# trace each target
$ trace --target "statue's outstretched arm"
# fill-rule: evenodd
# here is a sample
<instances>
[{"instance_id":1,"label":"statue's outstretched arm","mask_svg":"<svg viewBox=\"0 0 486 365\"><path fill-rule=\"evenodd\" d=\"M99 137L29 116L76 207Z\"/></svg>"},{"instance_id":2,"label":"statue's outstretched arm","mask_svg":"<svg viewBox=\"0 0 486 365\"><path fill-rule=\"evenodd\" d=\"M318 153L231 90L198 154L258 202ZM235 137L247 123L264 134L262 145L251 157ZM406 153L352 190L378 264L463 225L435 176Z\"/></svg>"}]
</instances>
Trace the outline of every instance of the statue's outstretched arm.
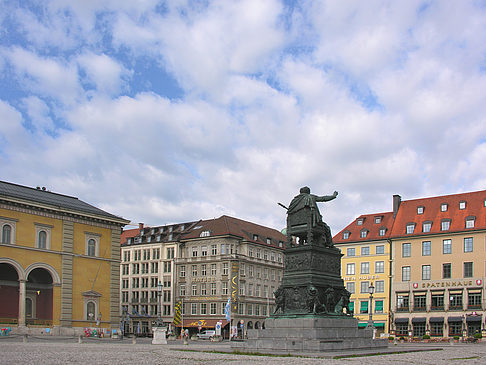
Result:
<instances>
[{"instance_id":1,"label":"statue's outstretched arm","mask_svg":"<svg viewBox=\"0 0 486 365\"><path fill-rule=\"evenodd\" d=\"M333 195L317 196L316 197L316 201L321 202L326 202L335 199L337 197L338 193L337 191L334 191Z\"/></svg>"}]
</instances>

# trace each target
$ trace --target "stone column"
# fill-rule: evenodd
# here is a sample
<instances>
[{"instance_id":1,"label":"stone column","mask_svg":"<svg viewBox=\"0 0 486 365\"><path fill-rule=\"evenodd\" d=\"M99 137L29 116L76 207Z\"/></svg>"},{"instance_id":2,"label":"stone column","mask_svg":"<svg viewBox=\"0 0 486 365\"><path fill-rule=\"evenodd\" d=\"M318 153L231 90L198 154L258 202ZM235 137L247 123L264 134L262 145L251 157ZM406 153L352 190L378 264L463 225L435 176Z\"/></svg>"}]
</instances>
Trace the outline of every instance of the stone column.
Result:
<instances>
[{"instance_id":1,"label":"stone column","mask_svg":"<svg viewBox=\"0 0 486 365\"><path fill-rule=\"evenodd\" d=\"M26 291L26 281L24 280L19 280L19 300L18 321L18 326L24 326L26 325L25 316L25 311Z\"/></svg>"}]
</instances>

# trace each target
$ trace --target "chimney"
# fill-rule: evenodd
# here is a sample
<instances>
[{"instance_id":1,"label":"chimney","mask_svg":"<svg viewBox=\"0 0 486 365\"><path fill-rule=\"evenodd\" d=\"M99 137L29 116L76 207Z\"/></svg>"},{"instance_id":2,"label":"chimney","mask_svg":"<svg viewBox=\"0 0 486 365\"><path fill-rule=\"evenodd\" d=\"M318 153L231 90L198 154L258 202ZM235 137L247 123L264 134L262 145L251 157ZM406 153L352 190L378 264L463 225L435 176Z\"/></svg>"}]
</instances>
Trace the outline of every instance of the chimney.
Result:
<instances>
[{"instance_id":1,"label":"chimney","mask_svg":"<svg viewBox=\"0 0 486 365\"><path fill-rule=\"evenodd\" d=\"M393 195L393 218L396 218L397 213L401 203L401 196L396 194L397 195Z\"/></svg>"},{"instance_id":2,"label":"chimney","mask_svg":"<svg viewBox=\"0 0 486 365\"><path fill-rule=\"evenodd\" d=\"M141 232L144 228L144 223L139 223L139 229Z\"/></svg>"}]
</instances>

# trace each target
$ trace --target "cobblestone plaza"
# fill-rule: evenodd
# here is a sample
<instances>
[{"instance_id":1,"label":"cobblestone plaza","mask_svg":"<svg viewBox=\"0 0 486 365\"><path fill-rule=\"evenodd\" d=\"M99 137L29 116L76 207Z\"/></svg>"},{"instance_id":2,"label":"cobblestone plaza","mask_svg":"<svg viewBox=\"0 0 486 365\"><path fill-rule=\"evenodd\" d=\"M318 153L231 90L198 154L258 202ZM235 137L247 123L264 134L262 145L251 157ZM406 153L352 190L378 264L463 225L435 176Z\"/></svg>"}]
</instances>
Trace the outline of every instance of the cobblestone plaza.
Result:
<instances>
[{"instance_id":1,"label":"cobblestone plaza","mask_svg":"<svg viewBox=\"0 0 486 365\"><path fill-rule=\"evenodd\" d=\"M177 364L181 365L190 364L254 364L258 363L275 364L387 364L403 363L418 364L484 364L486 360L486 343L472 344L399 344L383 351L395 352L381 355L367 356L365 352L355 352L338 353L330 352L308 357L304 354L290 357L260 356L250 356L230 353L231 349L228 342L214 343L207 341L190 342L186 347L180 341L169 341L169 345L152 345L149 339L138 339L134 345L131 339L120 340L94 339L83 339L83 343L78 343L77 339L72 337L56 338L29 337L26 342L20 337L5 337L0 339L1 364L84 364L88 363L107 364L131 364L135 363L150 364Z\"/></svg>"}]
</instances>

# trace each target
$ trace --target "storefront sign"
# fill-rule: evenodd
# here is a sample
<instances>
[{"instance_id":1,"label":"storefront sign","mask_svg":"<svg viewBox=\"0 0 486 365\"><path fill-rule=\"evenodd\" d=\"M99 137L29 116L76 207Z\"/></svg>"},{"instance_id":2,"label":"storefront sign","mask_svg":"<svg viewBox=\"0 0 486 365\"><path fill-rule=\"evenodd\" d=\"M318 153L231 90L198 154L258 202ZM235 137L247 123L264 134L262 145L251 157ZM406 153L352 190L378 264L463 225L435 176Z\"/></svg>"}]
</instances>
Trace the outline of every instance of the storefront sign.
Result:
<instances>
[{"instance_id":1,"label":"storefront sign","mask_svg":"<svg viewBox=\"0 0 486 365\"><path fill-rule=\"evenodd\" d=\"M421 288L435 288L462 287L477 286L482 284L482 282L479 278L478 280L461 280L433 282L422 282L421 284Z\"/></svg>"}]
</instances>

